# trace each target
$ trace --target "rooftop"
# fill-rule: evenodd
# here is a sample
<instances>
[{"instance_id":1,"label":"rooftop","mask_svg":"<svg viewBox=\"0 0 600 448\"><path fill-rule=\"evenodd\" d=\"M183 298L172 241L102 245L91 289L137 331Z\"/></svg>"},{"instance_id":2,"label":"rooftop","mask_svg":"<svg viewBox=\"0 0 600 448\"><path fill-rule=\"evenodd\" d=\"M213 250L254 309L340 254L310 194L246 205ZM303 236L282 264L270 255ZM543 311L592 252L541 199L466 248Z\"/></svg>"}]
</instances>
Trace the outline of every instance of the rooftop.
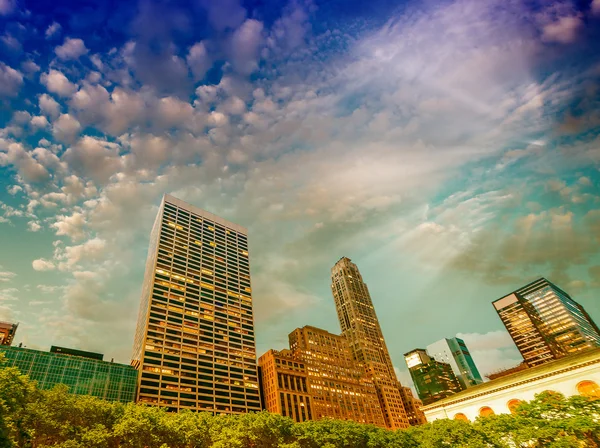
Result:
<instances>
[{"instance_id":1,"label":"rooftop","mask_svg":"<svg viewBox=\"0 0 600 448\"><path fill-rule=\"evenodd\" d=\"M556 375L564 371L573 369L584 365L600 363L600 348L597 348L572 355L521 371L487 382L474 386L447 398L438 401L422 408L424 411L434 409L480 396L490 394L498 390L514 387L522 383L530 382L542 377L550 375Z\"/></svg>"}]
</instances>

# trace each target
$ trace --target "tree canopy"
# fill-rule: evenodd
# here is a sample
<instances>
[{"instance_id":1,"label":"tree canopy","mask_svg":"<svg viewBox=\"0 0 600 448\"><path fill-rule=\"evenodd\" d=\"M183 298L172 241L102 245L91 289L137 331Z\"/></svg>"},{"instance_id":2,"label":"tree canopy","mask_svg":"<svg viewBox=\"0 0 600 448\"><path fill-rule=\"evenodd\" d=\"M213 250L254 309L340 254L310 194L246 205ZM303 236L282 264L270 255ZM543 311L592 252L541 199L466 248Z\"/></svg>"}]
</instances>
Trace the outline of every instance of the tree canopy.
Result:
<instances>
[{"instance_id":1,"label":"tree canopy","mask_svg":"<svg viewBox=\"0 0 600 448\"><path fill-rule=\"evenodd\" d=\"M66 386L58 386L50 390L39 390L34 382L13 367L0 367L0 447L13 448L39 448L46 447L69 448L310 448L436 448L440 447L489 448L567 448L600 447L600 401L578 396L568 398L556 393L542 393L530 402L520 404L513 415L505 414L479 418L474 422L455 420L440 420L403 431L391 431L373 426L328 419L297 424L285 417L267 412L241 415L214 416L210 414L189 412L169 413L163 409L131 403L126 404L106 401L94 397L69 394Z\"/></svg>"}]
</instances>

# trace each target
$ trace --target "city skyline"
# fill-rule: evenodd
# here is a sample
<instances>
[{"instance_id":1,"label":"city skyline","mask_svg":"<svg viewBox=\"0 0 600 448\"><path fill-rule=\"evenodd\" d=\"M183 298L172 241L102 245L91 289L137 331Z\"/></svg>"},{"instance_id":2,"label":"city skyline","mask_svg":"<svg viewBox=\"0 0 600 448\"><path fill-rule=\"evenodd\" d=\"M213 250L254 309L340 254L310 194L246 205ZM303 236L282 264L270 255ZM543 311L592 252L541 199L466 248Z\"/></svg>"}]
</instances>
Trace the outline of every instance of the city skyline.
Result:
<instances>
[{"instance_id":1,"label":"city skyline","mask_svg":"<svg viewBox=\"0 0 600 448\"><path fill-rule=\"evenodd\" d=\"M541 277L557 284L600 322L600 195L598 43L600 36L600 10L597 0L552 2L452 0L433 2L373 0L206 1L202 0L120 2L110 9L103 0L69 1L0 0L0 321L20 322L14 343L45 350L51 344L104 353L119 362L129 362L144 275L148 237L163 194L167 193L249 229L257 355L286 345L290 329L309 325L339 334L337 311L331 299L330 267L342 256L356 261L369 289L394 370L403 385L411 385L402 354L445 338L458 337L466 342L481 375L518 364L522 358L490 302Z\"/></svg>"}]
</instances>

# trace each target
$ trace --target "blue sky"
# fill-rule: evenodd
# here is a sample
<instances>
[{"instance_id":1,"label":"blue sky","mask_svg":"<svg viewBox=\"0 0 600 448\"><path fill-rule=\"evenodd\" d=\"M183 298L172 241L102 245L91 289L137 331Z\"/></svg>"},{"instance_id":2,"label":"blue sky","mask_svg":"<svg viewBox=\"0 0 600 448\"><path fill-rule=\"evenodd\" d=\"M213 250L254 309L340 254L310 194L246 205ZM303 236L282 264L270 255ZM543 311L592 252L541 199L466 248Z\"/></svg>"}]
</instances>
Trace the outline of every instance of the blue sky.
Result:
<instances>
[{"instance_id":1,"label":"blue sky","mask_svg":"<svg viewBox=\"0 0 600 448\"><path fill-rule=\"evenodd\" d=\"M258 352L287 346L287 333L306 323L339 332L329 285L329 269L342 255L354 259L368 283L394 363L406 383L403 353L458 334L466 339L483 374L520 361L490 302L542 275L560 285L600 321L600 188L600 54L600 1L459 0L414 2L370 1L191 1L89 2L0 0L0 319L21 322L17 341L41 349L53 344L104 352L108 358L129 362L149 233L162 193L171 194L249 228Z\"/></svg>"}]
</instances>

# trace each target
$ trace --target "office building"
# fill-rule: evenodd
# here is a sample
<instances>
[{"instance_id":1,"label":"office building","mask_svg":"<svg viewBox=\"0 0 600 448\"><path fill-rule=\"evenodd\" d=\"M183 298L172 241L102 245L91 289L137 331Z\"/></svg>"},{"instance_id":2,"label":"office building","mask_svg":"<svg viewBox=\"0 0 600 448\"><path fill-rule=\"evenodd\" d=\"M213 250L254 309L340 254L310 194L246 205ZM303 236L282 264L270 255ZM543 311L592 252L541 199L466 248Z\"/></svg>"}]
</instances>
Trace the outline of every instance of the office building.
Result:
<instances>
[{"instance_id":1,"label":"office building","mask_svg":"<svg viewBox=\"0 0 600 448\"><path fill-rule=\"evenodd\" d=\"M332 281L331 288L343 336L347 339L353 358L365 367L367 373L375 385L387 427L391 429L406 428L410 426L403 404L400 389L401 385L396 376L373 305L367 286L364 282L358 268L349 258L343 257L332 268Z\"/></svg>"},{"instance_id":2,"label":"office building","mask_svg":"<svg viewBox=\"0 0 600 448\"><path fill-rule=\"evenodd\" d=\"M528 402L534 399L537 394L550 391L560 393L567 397L578 395L585 396L595 400L600 399L600 349L591 349L513 373L491 381L483 383L456 394L440 400L423 408L428 422L440 419L454 419L472 421L479 417L484 417L496 414L505 414L514 413L518 405L522 402Z\"/></svg>"},{"instance_id":3,"label":"office building","mask_svg":"<svg viewBox=\"0 0 600 448\"><path fill-rule=\"evenodd\" d=\"M257 372L247 232L244 228L166 194L163 199L152 231L134 345L132 363L140 372L137 401L177 411L184 409L211 412L215 414L242 413L261 410Z\"/></svg>"},{"instance_id":4,"label":"office building","mask_svg":"<svg viewBox=\"0 0 600 448\"><path fill-rule=\"evenodd\" d=\"M8 366L17 367L21 372L37 382L40 389L50 389L59 384L67 385L70 393L81 395L90 395L112 401L131 402L135 400L138 373L133 366L103 361L103 355L101 354L57 347L52 347L50 352L35 350L27 348L0 346L0 352L5 353Z\"/></svg>"},{"instance_id":5,"label":"office building","mask_svg":"<svg viewBox=\"0 0 600 448\"><path fill-rule=\"evenodd\" d=\"M308 387L308 377L306 367L302 361L294 358L290 350L270 350L263 355L258 360L262 388L261 393L265 408L267 411L289 417L297 422L301 422L313 419L310 393Z\"/></svg>"},{"instance_id":6,"label":"office building","mask_svg":"<svg viewBox=\"0 0 600 448\"><path fill-rule=\"evenodd\" d=\"M436 360L450 365L455 375L461 384L463 388L467 388L479 384L483 382L482 378L463 339L455 338L446 338L429 345L426 350L429 355Z\"/></svg>"},{"instance_id":7,"label":"office building","mask_svg":"<svg viewBox=\"0 0 600 448\"><path fill-rule=\"evenodd\" d=\"M411 426L416 426L421 425L427 423L426 417L422 410L423 404L421 400L414 397L412 390L408 387L403 386L399 388L403 402L404 408L406 412L409 422Z\"/></svg>"},{"instance_id":8,"label":"office building","mask_svg":"<svg viewBox=\"0 0 600 448\"><path fill-rule=\"evenodd\" d=\"M294 330L289 336L290 349L295 359L305 363L312 408L313 419L330 418L372 424L385 427L385 421L380 407L376 389L369 376L365 374L364 367L355 362L347 341L343 336L333 334L315 327L307 326Z\"/></svg>"},{"instance_id":9,"label":"office building","mask_svg":"<svg viewBox=\"0 0 600 448\"><path fill-rule=\"evenodd\" d=\"M459 392L463 389L458 380L454 374L450 365L446 363L440 362L430 357L424 349L416 349L405 354L405 360L418 395L425 406L443 398L453 395Z\"/></svg>"},{"instance_id":10,"label":"office building","mask_svg":"<svg viewBox=\"0 0 600 448\"><path fill-rule=\"evenodd\" d=\"M10 346L12 344L16 332L18 327L18 324L8 322L4 322L0 321L0 345Z\"/></svg>"},{"instance_id":11,"label":"office building","mask_svg":"<svg viewBox=\"0 0 600 448\"><path fill-rule=\"evenodd\" d=\"M541 278L493 302L495 308L528 366L532 367L570 354L600 346L600 331L582 306L577 303L565 292L544 278Z\"/></svg>"}]
</instances>

